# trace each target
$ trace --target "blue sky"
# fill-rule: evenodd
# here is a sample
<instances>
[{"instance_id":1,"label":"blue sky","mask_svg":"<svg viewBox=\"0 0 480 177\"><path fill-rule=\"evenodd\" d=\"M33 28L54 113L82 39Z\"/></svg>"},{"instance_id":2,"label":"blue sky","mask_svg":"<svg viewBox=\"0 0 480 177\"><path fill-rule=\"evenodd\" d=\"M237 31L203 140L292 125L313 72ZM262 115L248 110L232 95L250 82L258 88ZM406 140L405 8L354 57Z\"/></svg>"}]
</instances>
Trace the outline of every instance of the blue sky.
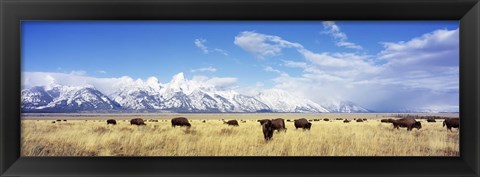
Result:
<instances>
[{"instance_id":1,"label":"blue sky","mask_svg":"<svg viewBox=\"0 0 480 177\"><path fill-rule=\"evenodd\" d=\"M189 79L199 75L209 77L236 77L235 87L245 90L254 88L258 89L279 88L286 90L300 90L287 85L292 84L312 85L299 95L309 97L312 91L325 88L324 92L335 90L344 90L336 96L365 104L375 108L379 101L371 101L358 95L362 89L380 85L385 90L395 88L389 95L394 98L404 94L414 97L427 93L450 98L439 102L435 105L458 106L458 21L337 21L333 22L311 21L291 22L243 21L239 22L217 21L71 21L23 21L22 26L22 72L37 72L78 74L99 78L116 78L124 76L143 79L153 76L158 78L160 82L167 83L176 73L183 72ZM449 85L434 85L440 82L450 81L457 76L457 88L445 90L455 85L455 81ZM321 101L327 94L319 94L312 99ZM352 92L351 88L359 84L367 84L358 89ZM429 58L430 54L438 54L444 52L441 57ZM357 83L350 86L344 83ZM415 58L418 53L419 59Z\"/></svg>"}]
</instances>

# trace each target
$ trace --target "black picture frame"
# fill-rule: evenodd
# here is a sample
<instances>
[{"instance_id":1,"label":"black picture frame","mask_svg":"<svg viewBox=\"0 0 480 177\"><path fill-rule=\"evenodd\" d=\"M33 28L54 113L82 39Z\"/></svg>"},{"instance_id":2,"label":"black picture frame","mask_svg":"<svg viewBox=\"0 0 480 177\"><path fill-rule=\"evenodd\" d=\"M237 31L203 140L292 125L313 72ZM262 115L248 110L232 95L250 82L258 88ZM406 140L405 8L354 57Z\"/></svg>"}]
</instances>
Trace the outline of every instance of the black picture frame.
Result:
<instances>
[{"instance_id":1,"label":"black picture frame","mask_svg":"<svg viewBox=\"0 0 480 177\"><path fill-rule=\"evenodd\" d=\"M479 131L480 47L480 4L478 0L263 0L121 0L112 1L99 0L0 0L1 29L0 38L0 100L0 176L480 176L479 153L480 138ZM21 77L20 44L20 20L460 20L460 115L461 119L460 146L460 157L20 157L20 81Z\"/></svg>"}]
</instances>

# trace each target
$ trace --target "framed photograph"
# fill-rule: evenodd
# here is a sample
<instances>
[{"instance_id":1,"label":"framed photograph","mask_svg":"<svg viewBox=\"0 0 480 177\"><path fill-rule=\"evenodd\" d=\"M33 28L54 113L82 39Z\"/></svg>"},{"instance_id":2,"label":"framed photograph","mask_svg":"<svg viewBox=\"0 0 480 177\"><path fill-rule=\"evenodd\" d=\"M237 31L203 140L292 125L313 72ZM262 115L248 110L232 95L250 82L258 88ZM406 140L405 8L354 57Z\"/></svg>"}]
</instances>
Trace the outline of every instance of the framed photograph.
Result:
<instances>
[{"instance_id":1,"label":"framed photograph","mask_svg":"<svg viewBox=\"0 0 480 177\"><path fill-rule=\"evenodd\" d=\"M2 27L0 111L1 140L1 176L124 176L205 176L313 176L390 176L479 176L478 97L479 83L479 5L477 0L455 1L393 1L389 2L351 1L139 1L1 1L1 23Z\"/></svg>"}]
</instances>

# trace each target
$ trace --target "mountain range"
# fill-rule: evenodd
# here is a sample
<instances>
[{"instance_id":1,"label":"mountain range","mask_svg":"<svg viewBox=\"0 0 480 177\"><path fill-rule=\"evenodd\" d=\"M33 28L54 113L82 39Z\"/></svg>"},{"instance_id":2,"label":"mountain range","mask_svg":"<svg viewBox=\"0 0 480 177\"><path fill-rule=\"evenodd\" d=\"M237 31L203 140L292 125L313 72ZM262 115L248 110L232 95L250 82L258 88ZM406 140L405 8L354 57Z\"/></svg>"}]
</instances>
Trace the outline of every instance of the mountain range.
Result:
<instances>
[{"instance_id":1,"label":"mountain range","mask_svg":"<svg viewBox=\"0 0 480 177\"><path fill-rule=\"evenodd\" d=\"M119 83L115 90L107 92L101 92L92 85L78 86L73 86L54 84L39 86L23 89L21 92L21 106L22 112L207 112L211 113L215 112L283 112L306 113L325 113L329 112L340 113L360 113L373 112L350 101L338 101L320 104L314 102L310 100L297 97L285 91L278 89L270 89L259 92L253 96L244 95L233 90L223 89L218 89L212 84L185 79L184 73L177 73L169 83L162 84L155 78L150 78L145 81L140 81Z\"/></svg>"}]
</instances>

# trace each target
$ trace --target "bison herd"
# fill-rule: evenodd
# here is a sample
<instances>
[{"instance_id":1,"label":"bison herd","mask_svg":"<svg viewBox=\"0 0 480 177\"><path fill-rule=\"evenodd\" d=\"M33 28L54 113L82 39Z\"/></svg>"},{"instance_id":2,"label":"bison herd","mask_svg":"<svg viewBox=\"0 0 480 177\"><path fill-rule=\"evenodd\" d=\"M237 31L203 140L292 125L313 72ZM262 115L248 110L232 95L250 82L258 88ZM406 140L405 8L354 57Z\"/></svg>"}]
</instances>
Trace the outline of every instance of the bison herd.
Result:
<instances>
[{"instance_id":1,"label":"bison herd","mask_svg":"<svg viewBox=\"0 0 480 177\"><path fill-rule=\"evenodd\" d=\"M260 124L263 132L264 138L267 141L272 139L275 130L278 132L286 132L287 128L286 128L284 119L280 118L274 119L265 119L257 120ZM381 119L380 122L383 123L390 123L393 125L393 129L405 128L409 131L412 131L414 128L419 129L423 128L421 122L417 121L413 118L409 118L393 119ZM288 119L287 122L293 122L295 129L311 130L312 125L311 121L319 121L323 119L313 119L308 120L305 118L300 118L292 120ZM177 117L172 119L171 120L171 126L174 127L178 126L190 128L191 125L188 119L184 117ZM448 127L446 129L451 131L452 128L459 128L459 118L445 118L443 122L443 127ZM134 118L130 120L130 125L144 126L146 125L144 120L140 118ZM229 126L239 126L238 120L230 120L226 121L222 118L223 123ZM107 119L107 125L116 125L117 121L113 119ZM343 120L344 124L353 121L348 119L337 118L333 120ZM363 122L368 120L365 118L355 118L354 121L359 122ZM435 119L428 118L426 122L436 122ZM158 120L151 119L147 122L158 122ZM63 121L61 120L57 120L52 122L53 123ZM329 121L331 120L325 117L324 121ZM240 121L243 123L246 123L245 119ZM206 120L202 120L203 123L206 123Z\"/></svg>"}]
</instances>

